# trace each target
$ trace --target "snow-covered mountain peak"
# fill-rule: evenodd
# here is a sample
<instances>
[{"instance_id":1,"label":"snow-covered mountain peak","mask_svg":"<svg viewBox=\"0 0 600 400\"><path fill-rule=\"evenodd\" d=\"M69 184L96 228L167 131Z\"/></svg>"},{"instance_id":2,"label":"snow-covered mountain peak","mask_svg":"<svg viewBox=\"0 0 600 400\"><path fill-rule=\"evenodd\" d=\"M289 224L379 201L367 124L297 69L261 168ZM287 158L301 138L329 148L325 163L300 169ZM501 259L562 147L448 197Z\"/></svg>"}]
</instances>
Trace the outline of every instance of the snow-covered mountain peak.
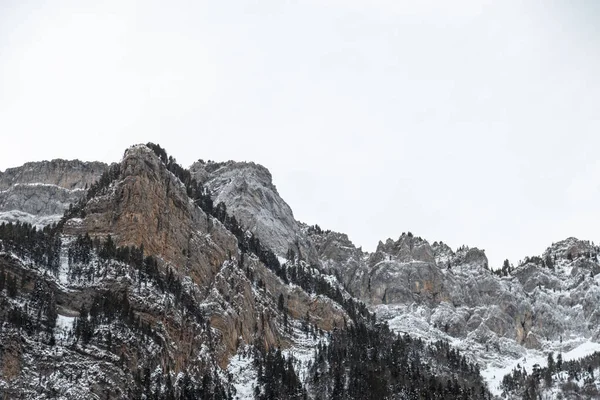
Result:
<instances>
[{"instance_id":1,"label":"snow-covered mountain peak","mask_svg":"<svg viewBox=\"0 0 600 400\"><path fill-rule=\"evenodd\" d=\"M248 229L279 256L286 257L290 250L311 263L317 263L318 259L314 248L303 233L289 206L280 196L272 181L272 177L268 169L258 164L247 162L235 162L231 161L220 163L198 161L191 166L190 171L194 179L203 184L210 194L215 204L224 203L229 213L233 215Z\"/></svg>"},{"instance_id":2,"label":"snow-covered mountain peak","mask_svg":"<svg viewBox=\"0 0 600 400\"><path fill-rule=\"evenodd\" d=\"M371 254L354 245L346 234L300 223L278 192L268 169L252 162L197 162L185 171L157 145L130 146L120 164L86 194L85 185L97 171L90 163L56 161L30 164L0 174L0 209L9 210L16 219L44 217L48 211L60 216L71 200L86 199L60 228L62 242L57 271L37 277L50 283L49 292L56 291L57 327L71 326L80 306L90 306L92 292L78 298L77 290L117 294L121 298L129 289L131 305L144 324L157 322L157 333L168 339L163 359L150 362L152 352L143 353L142 361L160 376L165 363L180 369L181 359L193 365L211 352L220 355L214 360L245 380L239 391L252 394L261 380L246 355L256 341L267 347L282 346L284 352L302 354L302 379L311 379L308 365L313 353L310 347L326 337L317 331L343 327L363 302L396 332L405 332L431 343L445 339L479 365L497 395L502 375L518 364L529 369L552 352L586 351L600 348L600 266L597 245L571 237L551 245L541 256L527 257L517 265L491 271L484 250L463 245L455 250L440 240L433 243L409 233L380 242ZM15 258L3 264L10 274L25 280L38 272ZM109 235L122 252L119 263L99 259L107 246L98 244ZM79 241L79 246L93 246L90 263L81 262L81 248L68 248ZM155 256L159 263L135 267L138 253ZM134 337L128 329L111 340ZM312 340L306 329L309 321L316 328ZM96 244L89 244L76 234L88 234ZM98 339L111 327L100 324ZM210 211L199 205L209 195ZM221 201L226 207L226 214L217 214ZM128 327L145 333L145 325ZM105 338L94 342L103 349ZM236 363L227 358L237 352Z\"/></svg>"},{"instance_id":3,"label":"snow-covered mountain peak","mask_svg":"<svg viewBox=\"0 0 600 400\"><path fill-rule=\"evenodd\" d=\"M276 186L273 184L271 172L263 165L252 162L240 162L231 160L224 162L217 162L200 160L190 166L190 171L195 175L197 180L201 183L208 181L212 177L217 175L240 178L247 180L253 180L259 182L264 186L277 193Z\"/></svg>"}]
</instances>

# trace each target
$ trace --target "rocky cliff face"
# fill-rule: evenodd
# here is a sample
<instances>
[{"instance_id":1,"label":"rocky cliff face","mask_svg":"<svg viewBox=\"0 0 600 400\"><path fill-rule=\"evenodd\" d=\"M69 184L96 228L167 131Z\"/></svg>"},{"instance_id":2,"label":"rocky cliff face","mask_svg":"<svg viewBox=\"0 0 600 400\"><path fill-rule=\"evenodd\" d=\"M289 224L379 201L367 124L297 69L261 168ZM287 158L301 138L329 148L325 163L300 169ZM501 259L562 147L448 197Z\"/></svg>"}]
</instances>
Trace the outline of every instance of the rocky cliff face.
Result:
<instances>
[{"instance_id":1,"label":"rocky cliff face","mask_svg":"<svg viewBox=\"0 0 600 400\"><path fill-rule=\"evenodd\" d=\"M213 216L205 212L189 198L186 187L146 145L138 145L127 150L122 161L110 168L112 180L96 190L94 197L85 196L81 208L70 212L60 226L60 263L41 265L14 251L0 240L0 274L20 283L17 295L7 295L0 288L0 321L10 321L7 328L0 331L0 363L5 370L0 377L0 390L19 388L12 395L16 398L64 396L76 398L91 394L108 398L134 398L131 390L157 371L159 375L188 376L197 381L215 368L225 371L233 354L250 344L267 349L296 347L305 343L302 327L311 326L320 335L351 321L341 306L329 298L308 293L298 286L285 282L263 263L256 254L241 251L235 235ZM107 259L101 253L111 241L119 249L136 248L117 260ZM81 318L94 324L92 337L84 344ZM152 272L152 262L138 257L135 249L143 249L143 257L156 259L158 271ZM76 374L77 365L87 365L94 374ZM36 319L25 333L13 327ZM105 308L114 309L121 319L103 315ZM87 256L86 239L98 249ZM32 186L47 194L45 186ZM21 334L29 342L25 346L20 340ZM80 178L74 186L84 183Z\"/></svg>"},{"instance_id":2,"label":"rocky cliff face","mask_svg":"<svg viewBox=\"0 0 600 400\"><path fill-rule=\"evenodd\" d=\"M301 224L301 228L306 236L314 246L322 268L328 273L336 276L339 281L343 283L344 287L348 290L355 296L361 298L368 296L368 285L369 273L367 264L368 254L355 247L346 234L330 231L324 231L318 226L309 226L305 224Z\"/></svg>"},{"instance_id":3,"label":"rocky cliff face","mask_svg":"<svg viewBox=\"0 0 600 400\"><path fill-rule=\"evenodd\" d=\"M486 371L493 390L499 394L498 385L503 373L519 363L523 365L528 356L543 359L548 352L568 351L589 342L600 343L597 305L600 298L600 248L587 241L570 238L552 245L540 257L530 257L503 277L488 270L488 260L483 251L475 248L462 247L456 251L441 242L430 245L427 241L405 233L396 241L380 242L374 254L364 254L353 246L345 235L327 231L316 232L312 228L310 238L315 244L324 266L331 268L354 294L369 304L381 320L387 321L393 329L419 336L427 340L446 339L479 362Z\"/></svg>"},{"instance_id":4,"label":"rocky cliff face","mask_svg":"<svg viewBox=\"0 0 600 400\"><path fill-rule=\"evenodd\" d=\"M570 265L564 269L550 269L531 261L526 262L504 278L490 272L485 252L476 248L462 247L455 251L442 242L430 243L409 233L401 235L399 239L380 242L375 252L366 253L354 246L345 234L323 230L294 221L288 206L281 200L272 184L270 174L262 167L252 164L228 162L223 164L198 162L194 166L195 176L210 187L215 199L222 201L262 238L269 241L282 251L299 238L306 238L304 248L315 252L321 269L335 276L353 295L369 304L382 320L387 320L398 329L409 331L422 330L422 336L430 335L431 328L441 337L465 340L465 350L474 343L481 348L495 347L508 354L520 354L528 348L543 349L547 340L554 341L565 335L573 335L582 338L594 338L598 333L582 326L593 326L592 306L586 306L586 311L573 313L571 308L584 298L594 298L595 288L586 286L583 276L598 269L597 259L582 261L581 254L597 254L586 242L570 239L553 245L541 258L545 258L550 254L558 260L557 265ZM569 295L561 297L532 295L544 288L554 291L568 291ZM567 324L560 322L565 315L569 316Z\"/></svg>"},{"instance_id":5,"label":"rocky cliff face","mask_svg":"<svg viewBox=\"0 0 600 400\"><path fill-rule=\"evenodd\" d=\"M341 324L343 314L329 304L318 299L313 299L301 290L292 289L285 285L257 260L247 256L242 262L235 237L217 220L204 212L188 198L184 185L164 166L156 155L145 144L128 149L120 166L121 173L118 180L106 193L91 200L84 209L85 218L66 224L65 234L87 233L94 237L105 237L111 233L119 246L143 246L145 252L159 257L182 277L189 277L197 289L196 302L209 304L211 322L223 335L224 350L219 359L222 365L226 365L229 356L234 353L240 338L246 343L252 343L258 334L263 340L266 347L283 345L287 340L274 324L266 324L264 330L255 331L255 322L260 319L261 313L276 315L274 304L280 293L295 304L293 316L302 318L310 307L316 324L326 330L331 330L336 320ZM252 289L252 283L239 269L243 271L248 267L265 285L267 300L257 302ZM241 262L240 268L226 267L231 264L236 265Z\"/></svg>"},{"instance_id":6,"label":"rocky cliff face","mask_svg":"<svg viewBox=\"0 0 600 400\"><path fill-rule=\"evenodd\" d=\"M63 221L59 268L46 269L9 251L0 251L0 269L21 283L22 293L16 297L0 295L0 321L19 321L22 304L28 304L24 314L37 318L42 331L32 328L24 342L18 329L0 330L0 389L20 386L27 394L51 397L53 390L71 390L81 396L91 393L110 398L128 398L127 388L144 380L131 372L137 369L198 376L217 367L225 371L234 355L249 344L295 352L307 346L303 331L309 322L318 332L342 327L351 320L341 304L325 296L307 292L301 285L288 283L254 253L241 251L237 235L211 214L196 206L186 187L148 146L138 145L127 150L122 161L114 167L114 179L88 200L85 189L110 167L104 164L60 161L33 163L0 173L0 221L23 220L41 225L57 221L69 204L86 198L83 208ZM331 283L344 299L352 296L365 302L390 328L429 340L446 339L486 370L493 386L496 374L527 356L574 348L585 342L600 343L600 314L597 305L600 300L600 247L573 237L551 245L541 256L529 258L503 275L491 272L484 251L463 246L455 251L442 242L431 243L410 233L380 242L373 253L364 252L350 241L347 235L296 222L289 206L280 198L267 169L254 163L196 163L190 169L191 175L207 189L215 205L222 201L247 233L253 233L264 247L298 268ZM117 246L143 248L143 254L158 259L158 275L171 283L148 280L146 270L122 261L105 260L95 254L87 264L74 260L69 247L85 235L102 243L110 235ZM122 325L110 320L100 324L90 349L72 335L82 309L91 310L98 297L125 300L133 322ZM76 375L77 366L83 363L103 372L100 378ZM106 394L101 391L107 381L116 389ZM58 350L52 350L51 337L58 341Z\"/></svg>"},{"instance_id":7,"label":"rocky cliff face","mask_svg":"<svg viewBox=\"0 0 600 400\"><path fill-rule=\"evenodd\" d=\"M119 246L143 246L146 253L158 256L168 264L179 270L187 272L200 287L208 287L218 270L228 258L237 254L236 240L219 222L207 215L190 201L182 183L171 173L165 167L148 147L141 145L127 150L120 166L120 173L115 183L104 193L90 200L84 208L84 218L67 225L66 234L89 233L91 237L113 235Z\"/></svg>"},{"instance_id":8,"label":"rocky cliff face","mask_svg":"<svg viewBox=\"0 0 600 400\"><path fill-rule=\"evenodd\" d=\"M29 184L40 183L58 186L67 189L82 189L94 183L107 168L106 163L96 162L84 162L77 160L68 160L56 159L51 161L29 162L20 167L10 168L0 173L0 190L5 190L16 184Z\"/></svg>"},{"instance_id":9,"label":"rocky cliff face","mask_svg":"<svg viewBox=\"0 0 600 400\"><path fill-rule=\"evenodd\" d=\"M69 205L80 200L85 193L85 188L95 182L108 167L106 164L98 162L82 162L78 160L69 161L63 160L48 161L27 163L20 167L8 169L0 174L0 221L9 222L23 221L39 226L44 226L58 221Z\"/></svg>"},{"instance_id":10,"label":"rocky cliff face","mask_svg":"<svg viewBox=\"0 0 600 400\"><path fill-rule=\"evenodd\" d=\"M584 307L576 322L565 324L557 321L572 313L569 309L595 296L595 276L600 270L597 258L598 248L587 242L571 238L553 245L540 257L531 257L504 278L490 272L485 252L474 248L463 247L454 253L446 244L435 242L432 247L427 241L405 233L396 241L389 239L384 243L380 242L375 253L363 254L350 243L345 235L329 232L316 233L312 231L310 238L315 242L323 263L345 279L344 283L358 296L389 317L394 314L385 311L399 305L425 308L431 311L440 307L444 309L444 316L431 314L430 325L447 327L456 337L465 337L471 333L483 330L492 332L498 337L512 339L518 343L540 348L542 337L555 339L568 333L597 336L595 328L591 331L578 325L593 326L591 307ZM547 266L545 260L552 260L552 267Z\"/></svg>"},{"instance_id":11,"label":"rocky cliff face","mask_svg":"<svg viewBox=\"0 0 600 400\"><path fill-rule=\"evenodd\" d=\"M194 178L208 188L215 204L222 202L227 206L227 210L233 215L246 227L279 256L285 257L291 248L299 256L312 263L318 262L315 251L311 243L307 240L287 203L280 197L274 184L270 173L266 168L258 164L232 161L221 163L199 161L193 164L190 169Z\"/></svg>"}]
</instances>

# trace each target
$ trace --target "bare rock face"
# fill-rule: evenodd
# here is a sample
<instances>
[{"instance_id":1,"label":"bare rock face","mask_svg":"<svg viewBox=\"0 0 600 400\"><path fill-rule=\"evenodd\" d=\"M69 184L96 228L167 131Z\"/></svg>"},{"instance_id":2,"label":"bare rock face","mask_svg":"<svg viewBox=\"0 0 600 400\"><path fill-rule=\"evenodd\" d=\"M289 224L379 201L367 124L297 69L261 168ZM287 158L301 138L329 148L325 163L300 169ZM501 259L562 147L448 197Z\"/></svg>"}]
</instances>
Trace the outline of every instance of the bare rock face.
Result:
<instances>
[{"instance_id":1,"label":"bare rock face","mask_svg":"<svg viewBox=\"0 0 600 400\"><path fill-rule=\"evenodd\" d=\"M0 345L0 352L2 355L1 372L3 377L4 377L8 383L17 378L21 371L22 357L22 344L18 339L14 338L13 339Z\"/></svg>"},{"instance_id":2,"label":"bare rock face","mask_svg":"<svg viewBox=\"0 0 600 400\"><path fill-rule=\"evenodd\" d=\"M397 246L394 242L380 243L379 250L368 258L375 267L369 271L371 281L370 298L366 299L382 320L387 320L392 329L409 332L426 337L461 338L459 347L477 360L489 360L490 348L498 359L513 360L522 356L529 349L557 351L562 348L562 338L570 338L577 345L588 340L597 341L600 337L598 304L600 300L599 261L600 248L586 241L570 238L550 246L541 257L528 257L506 276L499 276L489 271L485 253L475 248L461 247L455 252L441 242L432 246L436 263L430 264L415 261L399 263L393 255ZM434 298L411 293L415 282L438 276L432 281L440 283L439 295ZM406 260L406 252L395 252ZM387 302L377 299L383 293Z\"/></svg>"},{"instance_id":3,"label":"bare rock face","mask_svg":"<svg viewBox=\"0 0 600 400\"><path fill-rule=\"evenodd\" d=\"M428 242L418 237L414 237L411 233L405 234L403 233L399 239L395 242L389 238L385 243L380 242L375 253L383 253L393 258L399 262L407 262L418 261L426 263L435 263L434 252Z\"/></svg>"},{"instance_id":4,"label":"bare rock face","mask_svg":"<svg viewBox=\"0 0 600 400\"><path fill-rule=\"evenodd\" d=\"M16 210L37 216L41 216L62 214L68 205L78 200L86 192L82 189L68 190L58 186L39 184L15 184L14 186L0 193L0 209L7 211Z\"/></svg>"},{"instance_id":5,"label":"bare rock face","mask_svg":"<svg viewBox=\"0 0 600 400\"><path fill-rule=\"evenodd\" d=\"M304 233L314 245L323 269L327 273L335 275L344 286L348 290L355 296L359 298L366 298L368 293L369 270L366 261L368 254L355 247L346 234L330 231L323 231L320 227L316 226L311 227L301 223L301 227Z\"/></svg>"},{"instance_id":6,"label":"bare rock face","mask_svg":"<svg viewBox=\"0 0 600 400\"><path fill-rule=\"evenodd\" d=\"M51 161L31 162L27 163L20 167L10 168L3 172L0 172L0 190L5 190L16 184L31 184L40 183L58 186L69 190L76 189L83 189L95 182L108 167L105 163L97 162L84 162L77 160L66 160L56 159Z\"/></svg>"},{"instance_id":7,"label":"bare rock face","mask_svg":"<svg viewBox=\"0 0 600 400\"><path fill-rule=\"evenodd\" d=\"M435 260L437 264L441 267L445 266L449 266L450 262L455 256L455 252L451 248L451 247L441 241L439 242L435 241L431 247L434 253Z\"/></svg>"},{"instance_id":8,"label":"bare rock face","mask_svg":"<svg viewBox=\"0 0 600 400\"><path fill-rule=\"evenodd\" d=\"M439 296L444 296L442 280L443 276L433 264L415 261L406 263L393 260L391 261L383 261L376 264L370 274L370 293L369 303L373 305L395 303L410 303L415 301L429 303L439 301Z\"/></svg>"},{"instance_id":9,"label":"bare rock face","mask_svg":"<svg viewBox=\"0 0 600 400\"><path fill-rule=\"evenodd\" d=\"M443 276L440 272L435 263L434 251L426 241L409 233L403 235L396 241L389 239L384 243L380 242L375 253L371 254L368 260L369 270L369 303L375 305L379 304L416 302L437 302L445 296L442 281Z\"/></svg>"},{"instance_id":10,"label":"bare rock face","mask_svg":"<svg viewBox=\"0 0 600 400\"><path fill-rule=\"evenodd\" d=\"M353 294L364 301L394 328L409 332L418 330L418 324L425 323L447 335L466 339L466 343L485 343L503 348L500 343L513 343L512 352L519 347L540 349L549 341L558 341L561 336L600 337L596 323L600 318L596 307L600 294L600 287L594 278L600 271L597 256L600 250L588 242L571 238L554 244L540 257L529 258L506 277L500 277L489 270L487 258L483 250L463 246L455 251L441 241L430 245L426 240L404 233L396 242L390 239L380 243L373 254L364 253L358 249L342 234L305 227L307 234L315 246L324 269L336 275Z\"/></svg>"},{"instance_id":11,"label":"bare rock face","mask_svg":"<svg viewBox=\"0 0 600 400\"><path fill-rule=\"evenodd\" d=\"M292 318L310 311L316 325L323 330L331 330L335 326L341 326L346 313L326 299L312 298L299 288L286 285L260 262L252 257L241 258L236 239L218 220L204 212L189 199L185 187L165 166L152 150L144 145L138 145L127 150L119 168L119 178L100 195L90 200L82 211L86 217L65 223L65 233L71 235L87 233L92 237L113 237L118 246L143 246L145 254L157 256L164 262L164 268L170 268L183 279L190 277L195 299L209 316L211 324L222 335L218 359L222 367L226 366L229 358L240 344L261 340L266 348L291 345L281 329L281 313L277 308L277 298L281 293L287 300ZM244 271L263 282L264 292L257 296L252 282Z\"/></svg>"},{"instance_id":12,"label":"bare rock face","mask_svg":"<svg viewBox=\"0 0 600 400\"><path fill-rule=\"evenodd\" d=\"M84 209L84 218L80 221L68 222L65 226L65 233L70 235L87 233L91 236L104 238L111 234L118 246L143 246L145 254L159 257L164 263L164 268L170 268L181 277L189 277L193 283L197 303L207 302L213 305L206 308L212 323L223 335L223 345L219 356L222 363L234 349L240 332L248 329L255 324L249 322L256 314L248 281L238 274L227 273L229 260L238 256L237 240L219 221L206 214L189 199L184 186L162 163L148 147L141 145L128 149L120 165L120 176L103 194L90 200ZM224 323L223 316L228 315L227 308L232 306L231 302L219 301L235 288L245 295L238 307L247 307L247 322L236 320ZM232 287L222 284L225 277L230 277Z\"/></svg>"},{"instance_id":13,"label":"bare rock face","mask_svg":"<svg viewBox=\"0 0 600 400\"><path fill-rule=\"evenodd\" d=\"M118 182L109 188L108 192L91 200L85 207L85 217L82 222L83 230L93 236L105 237L110 234L114 236L119 246L143 246L146 253L161 257L164 261L182 272L188 273L200 287L207 287L226 259L237 253L237 243L234 237L215 219L207 215L190 201L182 184L174 175L170 173L152 151L143 144L128 149L120 165L121 174Z\"/></svg>"},{"instance_id":14,"label":"bare rock face","mask_svg":"<svg viewBox=\"0 0 600 400\"><path fill-rule=\"evenodd\" d=\"M463 246L455 251L442 242L435 242L431 246L427 241L409 234L403 234L399 239L380 242L375 252L369 254L355 247L346 235L296 223L288 206L281 207L269 174L264 168L251 164L230 162L225 164L195 163L196 178L211 187L217 201L222 201L263 240L278 248L281 254L294 242L307 238L310 244L300 247L310 254L314 250L323 271L335 275L348 291L368 304L381 315L393 319L398 315L388 311L397 306L405 312L407 307L417 313L414 317L425 321L446 334L496 346L508 341L518 347L539 348L547 342L571 333L585 337L600 336L593 327L600 318L593 305L596 298L596 286L589 278L600 272L600 267L596 259L592 260L598 252L594 245L572 238L556 243L540 257L527 260L506 277L499 277L489 270L488 260L483 250ZM550 268L544 265L549 258L562 268ZM408 331L415 327L400 325Z\"/></svg>"},{"instance_id":15,"label":"bare rock face","mask_svg":"<svg viewBox=\"0 0 600 400\"><path fill-rule=\"evenodd\" d=\"M380 242L375 252L370 254L356 248L346 235L329 231L323 231L319 228L304 226L308 236L315 245L324 270L335 275L353 295L371 305L420 302L433 304L449 297L443 282L444 276L436 265L434 249L425 241L410 234L404 234L396 241L389 239L384 243Z\"/></svg>"},{"instance_id":16,"label":"bare rock face","mask_svg":"<svg viewBox=\"0 0 600 400\"><path fill-rule=\"evenodd\" d=\"M50 223L58 221L69 205L78 201L85 195L85 188L95 182L108 167L106 164L98 162L82 162L78 160L69 161L63 160L48 161L27 163L20 167L7 169L4 173L0 172L0 222L25 222L40 226L44 226Z\"/></svg>"},{"instance_id":17,"label":"bare rock face","mask_svg":"<svg viewBox=\"0 0 600 400\"><path fill-rule=\"evenodd\" d=\"M217 163L200 161L193 164L190 169L194 178L209 190L215 204L222 202L226 205L228 212L232 215L259 238L265 245L281 257L285 257L290 249L304 259L314 263L318 262L314 248L302 233L299 223L295 220L291 209L281 197L272 181L272 177L269 171L263 166L252 163L230 161L223 163Z\"/></svg>"}]
</instances>

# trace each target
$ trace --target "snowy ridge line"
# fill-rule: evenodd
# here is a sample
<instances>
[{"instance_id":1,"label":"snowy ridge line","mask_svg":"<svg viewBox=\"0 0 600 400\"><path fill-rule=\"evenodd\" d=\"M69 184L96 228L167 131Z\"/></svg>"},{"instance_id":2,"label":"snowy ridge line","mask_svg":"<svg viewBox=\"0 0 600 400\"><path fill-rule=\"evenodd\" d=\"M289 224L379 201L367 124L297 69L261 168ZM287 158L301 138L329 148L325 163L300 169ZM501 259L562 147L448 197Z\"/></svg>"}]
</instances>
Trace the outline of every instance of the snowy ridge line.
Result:
<instances>
[{"instance_id":1,"label":"snowy ridge line","mask_svg":"<svg viewBox=\"0 0 600 400\"><path fill-rule=\"evenodd\" d=\"M61 214L41 215L37 216L20 210L11 210L9 211L0 211L0 224L4 222L7 223L14 223L16 222L27 223L39 229L49 225L57 222L61 219L63 215Z\"/></svg>"},{"instance_id":2,"label":"snowy ridge line","mask_svg":"<svg viewBox=\"0 0 600 400\"><path fill-rule=\"evenodd\" d=\"M37 182L32 183L15 183L8 189L0 191L0 194L11 192L14 188L21 187L45 187L54 188L69 192L81 192L87 190L83 188L77 188L69 189L59 185Z\"/></svg>"}]
</instances>

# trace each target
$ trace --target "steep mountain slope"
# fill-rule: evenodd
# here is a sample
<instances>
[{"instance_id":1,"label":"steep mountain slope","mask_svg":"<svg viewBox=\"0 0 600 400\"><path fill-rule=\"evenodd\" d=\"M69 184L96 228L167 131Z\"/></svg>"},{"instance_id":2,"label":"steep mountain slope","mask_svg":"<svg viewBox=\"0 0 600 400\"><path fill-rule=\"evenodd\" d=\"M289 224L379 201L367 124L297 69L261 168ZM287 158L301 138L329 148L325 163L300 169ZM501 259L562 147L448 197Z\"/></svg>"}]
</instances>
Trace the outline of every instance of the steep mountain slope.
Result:
<instances>
[{"instance_id":1,"label":"steep mountain slope","mask_svg":"<svg viewBox=\"0 0 600 400\"><path fill-rule=\"evenodd\" d=\"M181 167L157 144L131 146L120 163L111 165L56 161L31 164L2 173L0 199L13 211L10 218L40 224L58 220L57 214L65 212L55 229L36 229L20 224L0 224L0 390L15 398L94 398L197 398L415 398L489 398L480 381L480 369L495 395L509 390L515 396L525 395L521 385L502 383L504 376L518 366L531 374L536 363L543 367L550 352L581 356L600 349L598 301L600 297L600 249L591 243L572 238L553 244L545 253L499 271L490 271L484 251L463 246L455 251L442 242L431 243L410 233L380 242L373 254L356 247L346 235L297 222L289 206L280 197L266 168L252 163L195 163L189 171ZM85 365L99 374L79 374L77 365ZM550 384L545 393L559 393ZM371 316L361 301L377 315Z\"/></svg>"},{"instance_id":2,"label":"steep mountain slope","mask_svg":"<svg viewBox=\"0 0 600 400\"><path fill-rule=\"evenodd\" d=\"M447 339L480 364L496 393L500 393L499 383L504 373L530 355L530 359L537 359L552 351L567 351L583 346L593 351L596 347L587 345L588 340L599 344L596 301L598 287L595 277L598 271L598 248L587 242L571 238L552 245L542 256L530 258L503 276L491 272L484 252L476 248L463 247L454 251L442 242L430 243L411 234L404 234L396 241L380 242L375 252L371 254L355 247L346 235L292 221L291 211L272 186L270 176L262 167L251 164L229 162L224 164L199 162L194 165L196 176L214 188L211 192L214 198L226 202L233 213L248 224L261 239L269 240L270 221L278 221L279 238L286 238L279 246L280 252L300 238L312 261L323 271L334 275L350 293L367 303L382 321L388 321L392 329L418 335L428 340ZM313 249L317 254L318 262L314 262Z\"/></svg>"},{"instance_id":3,"label":"steep mountain slope","mask_svg":"<svg viewBox=\"0 0 600 400\"><path fill-rule=\"evenodd\" d=\"M392 329L413 334L428 340L446 339L478 362L488 378L492 389L499 394L501 377L518 364L526 365L526 359L544 360L549 352L567 352L582 346L590 352L600 349L600 326L598 322L598 303L600 291L600 267L598 256L600 249L589 242L570 238L552 245L539 257L530 257L502 277L488 269L485 254L477 249L464 247L455 252L442 243L435 243L431 246L425 241L410 234L403 234L398 241L389 240L380 244L374 254L362 254L341 234L312 229L308 229L324 264L332 266L338 276L346 276L348 285L354 293L371 305L380 320L387 321Z\"/></svg>"},{"instance_id":4,"label":"steep mountain slope","mask_svg":"<svg viewBox=\"0 0 600 400\"><path fill-rule=\"evenodd\" d=\"M252 250L242 249L235 234L214 216L206 213L188 196L187 188L148 146L134 146L128 150L120 164L113 165L79 202L68 210L55 230L36 231L24 225L0 225L0 257L1 303L0 358L2 369L0 388L12 398L83 398L91 395L97 398L141 398L143 393L169 398L169 393L208 393L214 398L233 397L233 389L223 369L240 345L249 344L263 349L286 348L294 343L301 318L310 314L310 321L303 322L317 330L329 330L349 319L342 307L326 297L311 295L298 286L285 284ZM280 297L290 312L277 305ZM232 229L236 226L225 216L224 220ZM83 364L89 372L78 372Z\"/></svg>"},{"instance_id":5,"label":"steep mountain slope","mask_svg":"<svg viewBox=\"0 0 600 400\"><path fill-rule=\"evenodd\" d=\"M312 263L318 262L313 246L304 236L299 224L294 218L291 208L279 195L276 188L272 182L271 174L266 168L258 164L232 161L221 163L198 161L191 166L190 170L194 178L208 189L215 204L222 202L226 205L228 211L259 238L264 244L280 256L285 257L290 249Z\"/></svg>"},{"instance_id":6,"label":"steep mountain slope","mask_svg":"<svg viewBox=\"0 0 600 400\"><path fill-rule=\"evenodd\" d=\"M193 179L191 172L180 167L160 146L152 144L130 147L120 163L111 165L66 211L56 225L39 228L23 222L0 224L0 393L4 398L119 399L275 399L337 398L374 399L383 393L396 398L476 398L478 393L488 397L478 369L444 343L425 347L422 342L399 336L377 324L365 305L350 296L337 279L306 258L300 245L285 254L290 258L282 266L280 257L232 215L224 203L214 204L207 189ZM332 368L330 348L340 355L335 361L345 369ZM460 376L451 377L452 365L461 365ZM399 358L411 363L408 369L396 363ZM364 348L364 343L376 345L377 349Z\"/></svg>"}]
</instances>

